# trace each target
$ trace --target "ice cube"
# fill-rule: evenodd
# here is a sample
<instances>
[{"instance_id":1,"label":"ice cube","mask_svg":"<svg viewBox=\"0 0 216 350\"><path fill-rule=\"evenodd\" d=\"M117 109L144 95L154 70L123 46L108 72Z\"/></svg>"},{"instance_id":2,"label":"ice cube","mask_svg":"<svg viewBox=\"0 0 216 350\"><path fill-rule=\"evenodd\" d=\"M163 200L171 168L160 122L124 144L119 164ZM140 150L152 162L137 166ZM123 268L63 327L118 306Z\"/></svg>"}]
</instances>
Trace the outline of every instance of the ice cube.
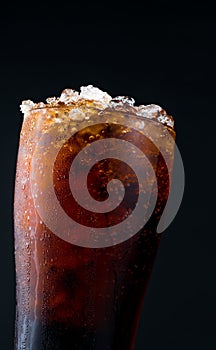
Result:
<instances>
[{"instance_id":1,"label":"ice cube","mask_svg":"<svg viewBox=\"0 0 216 350\"><path fill-rule=\"evenodd\" d=\"M92 100L100 101L101 103L108 104L111 99L112 99L110 95L95 87L92 86L94 85L89 85L87 86L83 86L79 89L81 90L79 97L80 95L80 98Z\"/></svg>"},{"instance_id":2,"label":"ice cube","mask_svg":"<svg viewBox=\"0 0 216 350\"><path fill-rule=\"evenodd\" d=\"M40 103L37 103L37 108L42 108L46 107L46 104L42 102L38 102Z\"/></svg>"},{"instance_id":3,"label":"ice cube","mask_svg":"<svg viewBox=\"0 0 216 350\"><path fill-rule=\"evenodd\" d=\"M162 123L172 128L174 127L174 118L173 120L172 116L165 115L161 115L157 117L157 120Z\"/></svg>"},{"instance_id":4,"label":"ice cube","mask_svg":"<svg viewBox=\"0 0 216 350\"><path fill-rule=\"evenodd\" d=\"M20 111L21 109L22 113L26 114L27 113L31 110L33 109L36 104L33 101L29 100L24 100L20 106Z\"/></svg>"},{"instance_id":5,"label":"ice cube","mask_svg":"<svg viewBox=\"0 0 216 350\"><path fill-rule=\"evenodd\" d=\"M150 118L154 118L158 116L160 113L162 109L160 106L154 104L151 104L147 105L140 105L138 108L137 115L146 117Z\"/></svg>"},{"instance_id":6,"label":"ice cube","mask_svg":"<svg viewBox=\"0 0 216 350\"><path fill-rule=\"evenodd\" d=\"M151 105L140 105L137 109L137 113L135 113L139 116L156 120L161 123L165 125L170 126L172 129L174 126L174 121L172 117L172 116L167 115L166 111L159 106L154 104L149 104Z\"/></svg>"},{"instance_id":7,"label":"ice cube","mask_svg":"<svg viewBox=\"0 0 216 350\"><path fill-rule=\"evenodd\" d=\"M65 104L69 104L71 102L76 102L79 98L79 93L76 91L72 89L71 89L68 88L63 90L59 99L60 102L64 102Z\"/></svg>"},{"instance_id":8,"label":"ice cube","mask_svg":"<svg viewBox=\"0 0 216 350\"><path fill-rule=\"evenodd\" d=\"M54 105L58 102L59 98L54 97L50 97L46 99L47 104L51 104L50 105L54 104Z\"/></svg>"},{"instance_id":9,"label":"ice cube","mask_svg":"<svg viewBox=\"0 0 216 350\"><path fill-rule=\"evenodd\" d=\"M115 105L120 105L127 104L131 106L133 106L135 102L135 101L132 97L126 96L118 96L116 97L111 99L110 103L109 104L113 107L115 107Z\"/></svg>"}]
</instances>

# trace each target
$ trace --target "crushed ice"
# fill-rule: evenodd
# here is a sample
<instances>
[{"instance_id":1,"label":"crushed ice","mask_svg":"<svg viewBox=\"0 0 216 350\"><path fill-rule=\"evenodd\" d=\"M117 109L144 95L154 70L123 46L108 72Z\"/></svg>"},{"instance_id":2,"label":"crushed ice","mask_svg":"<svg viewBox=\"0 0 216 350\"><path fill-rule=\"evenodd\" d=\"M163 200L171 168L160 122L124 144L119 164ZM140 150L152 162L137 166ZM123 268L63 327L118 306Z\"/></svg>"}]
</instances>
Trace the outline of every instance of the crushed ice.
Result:
<instances>
[{"instance_id":1,"label":"crushed ice","mask_svg":"<svg viewBox=\"0 0 216 350\"><path fill-rule=\"evenodd\" d=\"M134 106L135 101L132 97L124 96L118 96L116 97L111 99L110 104L110 105L115 107L115 105L124 105L126 103L131 106Z\"/></svg>"},{"instance_id":2,"label":"crushed ice","mask_svg":"<svg viewBox=\"0 0 216 350\"><path fill-rule=\"evenodd\" d=\"M153 118L158 116L162 110L163 109L159 106L154 104L149 104L151 105L140 105L138 108L137 115L138 115L146 117L146 115L149 115L149 117Z\"/></svg>"},{"instance_id":3,"label":"crushed ice","mask_svg":"<svg viewBox=\"0 0 216 350\"><path fill-rule=\"evenodd\" d=\"M101 103L108 104L112 98L111 96L101 90L97 88L92 86L93 85L89 85L85 87L81 87L80 98L92 100L100 101Z\"/></svg>"},{"instance_id":4,"label":"crushed ice","mask_svg":"<svg viewBox=\"0 0 216 350\"><path fill-rule=\"evenodd\" d=\"M32 110L40 108L48 107L57 107L63 105L68 105L68 106L76 104L77 101L82 100L88 100L98 102L99 104L98 108L102 109L109 108L114 109L118 111L135 113L137 116L156 120L172 128L174 127L174 121L171 116L167 115L166 111L159 106L155 104L143 105L138 106L134 106L135 101L132 97L124 96L119 96L112 98L108 93L104 92L98 88L91 85L86 86L82 86L80 89L80 93L72 89L67 88L63 90L60 97L50 97L46 99L46 105L42 102L36 103L30 100L23 101L20 107L21 111L26 115ZM84 118L84 113L83 115L80 110L73 109L73 118L76 113L77 120L80 120Z\"/></svg>"},{"instance_id":5,"label":"crushed ice","mask_svg":"<svg viewBox=\"0 0 216 350\"><path fill-rule=\"evenodd\" d=\"M24 112L24 114L27 113L34 108L36 104L33 101L29 100L24 100L21 105L20 108L23 114Z\"/></svg>"},{"instance_id":6,"label":"crushed ice","mask_svg":"<svg viewBox=\"0 0 216 350\"><path fill-rule=\"evenodd\" d=\"M65 104L69 104L71 102L76 102L79 98L79 93L76 91L68 88L63 90L59 99L60 102L64 102Z\"/></svg>"}]
</instances>

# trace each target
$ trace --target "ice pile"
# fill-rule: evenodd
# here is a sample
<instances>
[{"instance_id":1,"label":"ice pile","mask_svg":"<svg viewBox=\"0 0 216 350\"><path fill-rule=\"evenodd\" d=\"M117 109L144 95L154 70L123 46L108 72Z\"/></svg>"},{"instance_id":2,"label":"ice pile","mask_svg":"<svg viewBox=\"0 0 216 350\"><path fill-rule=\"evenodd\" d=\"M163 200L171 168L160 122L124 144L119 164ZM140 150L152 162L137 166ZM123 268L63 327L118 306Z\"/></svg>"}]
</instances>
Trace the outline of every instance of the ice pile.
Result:
<instances>
[{"instance_id":1,"label":"ice pile","mask_svg":"<svg viewBox=\"0 0 216 350\"><path fill-rule=\"evenodd\" d=\"M148 118L156 120L172 128L174 127L174 122L173 118L166 113L166 111L159 106L154 104L134 106L135 101L133 98L126 96L119 96L112 98L108 93L104 92L98 88L91 85L86 86L82 86L80 89L80 93L72 89L66 88L68 89L63 90L60 97L51 97L46 99L46 104L42 102L36 103L30 100L23 101L20 107L21 110L26 116L30 111L41 108L47 108L65 106L74 106L78 103L84 101L95 101L96 107L103 110L104 109L109 108L124 112L130 112L140 117Z\"/></svg>"}]
</instances>

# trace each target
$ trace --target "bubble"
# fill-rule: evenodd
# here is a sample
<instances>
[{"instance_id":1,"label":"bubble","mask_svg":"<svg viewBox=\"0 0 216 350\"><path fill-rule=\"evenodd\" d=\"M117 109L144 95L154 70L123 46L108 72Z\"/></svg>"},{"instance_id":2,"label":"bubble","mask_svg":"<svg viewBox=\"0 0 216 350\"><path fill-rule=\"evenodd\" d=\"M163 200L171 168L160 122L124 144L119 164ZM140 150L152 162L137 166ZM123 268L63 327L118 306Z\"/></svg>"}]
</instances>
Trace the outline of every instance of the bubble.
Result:
<instances>
[{"instance_id":1,"label":"bubble","mask_svg":"<svg viewBox=\"0 0 216 350\"><path fill-rule=\"evenodd\" d=\"M89 135L89 140L92 141L96 138L92 135L90 137Z\"/></svg>"}]
</instances>

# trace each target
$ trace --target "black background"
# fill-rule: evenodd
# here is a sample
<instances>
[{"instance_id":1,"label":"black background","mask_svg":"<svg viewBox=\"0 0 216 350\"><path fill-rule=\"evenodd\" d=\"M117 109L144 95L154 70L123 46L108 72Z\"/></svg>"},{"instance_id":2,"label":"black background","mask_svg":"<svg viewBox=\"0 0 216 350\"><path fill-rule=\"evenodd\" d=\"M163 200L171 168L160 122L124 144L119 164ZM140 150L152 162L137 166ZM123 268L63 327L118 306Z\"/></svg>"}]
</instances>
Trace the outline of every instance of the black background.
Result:
<instances>
[{"instance_id":1,"label":"black background","mask_svg":"<svg viewBox=\"0 0 216 350\"><path fill-rule=\"evenodd\" d=\"M12 209L15 168L19 134L22 118L19 108L20 101L28 98L37 101L44 101L46 97L60 94L61 90L67 87L78 89L82 85L92 84L113 95L128 95L135 98L137 104L155 103L161 105L171 114L175 116L178 146L181 152L186 172L186 183L184 199L177 216L164 235L144 304L136 344L136 350L159 350L202 349L211 350L216 348L216 336L215 329L216 319L215 242L214 216L215 202L214 198L215 128L215 37L214 12L207 2L169 3L164 2L138 5L134 2L124 4L105 2L98 5L91 3L68 4L64 2L40 5L13 3L1 7L1 42L0 51L1 92L1 167L0 194L1 202L0 215L1 219L0 240L0 350L13 349L13 325L15 298Z\"/></svg>"}]
</instances>

